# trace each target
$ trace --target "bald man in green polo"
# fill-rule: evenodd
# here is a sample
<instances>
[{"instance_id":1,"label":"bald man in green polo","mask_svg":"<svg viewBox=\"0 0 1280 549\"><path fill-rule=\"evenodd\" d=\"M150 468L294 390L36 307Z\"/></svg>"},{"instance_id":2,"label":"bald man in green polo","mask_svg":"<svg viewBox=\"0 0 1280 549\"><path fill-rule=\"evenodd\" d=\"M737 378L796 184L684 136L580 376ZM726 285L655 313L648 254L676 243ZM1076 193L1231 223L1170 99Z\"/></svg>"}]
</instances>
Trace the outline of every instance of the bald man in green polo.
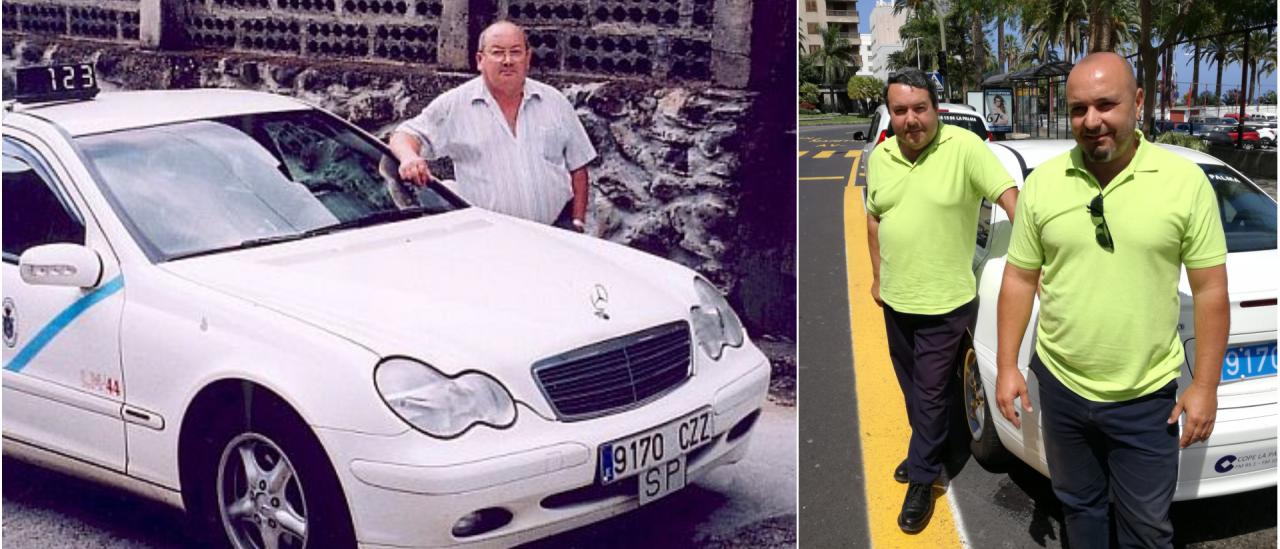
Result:
<instances>
[{"instance_id":1,"label":"bald man in green polo","mask_svg":"<svg viewBox=\"0 0 1280 549\"><path fill-rule=\"evenodd\" d=\"M1027 180L1019 201L998 304L997 404L1003 415L1020 428L1014 400L1019 397L1024 411L1032 411L1024 379L1017 366L1017 354L1038 288L1040 305L1031 370L1038 380L1042 433L1053 488L1063 506L1068 540L1076 547L1108 547L1110 506L1114 506L1117 539L1122 547L1173 547L1169 509L1176 486L1179 448L1209 438L1217 411L1216 394L1228 334L1227 250L1214 191L1201 168L1146 141L1134 125L1144 97L1126 60L1113 53L1096 53L1082 59L1067 77L1066 96L1076 148L1039 166ZM1177 399L1177 380L1185 356L1178 336L1180 268L1185 266L1193 296L1196 345L1194 380ZM1179 441L1177 419L1186 415Z\"/></svg>"},{"instance_id":2,"label":"bald man in green polo","mask_svg":"<svg viewBox=\"0 0 1280 549\"><path fill-rule=\"evenodd\" d=\"M879 145L868 160L867 179L868 242L873 270L872 298L883 307L890 357L904 398L912 431L907 456L894 473L895 479L909 484L897 525L909 534L925 528L933 508L932 484L942 470L943 449L947 438L947 411L958 348L976 313L976 283L972 268L979 208L983 198L1000 205L1012 218L1018 192L1013 179L980 137L966 129L939 123L936 90L921 71L908 69L890 76L885 95L894 136Z\"/></svg>"}]
</instances>

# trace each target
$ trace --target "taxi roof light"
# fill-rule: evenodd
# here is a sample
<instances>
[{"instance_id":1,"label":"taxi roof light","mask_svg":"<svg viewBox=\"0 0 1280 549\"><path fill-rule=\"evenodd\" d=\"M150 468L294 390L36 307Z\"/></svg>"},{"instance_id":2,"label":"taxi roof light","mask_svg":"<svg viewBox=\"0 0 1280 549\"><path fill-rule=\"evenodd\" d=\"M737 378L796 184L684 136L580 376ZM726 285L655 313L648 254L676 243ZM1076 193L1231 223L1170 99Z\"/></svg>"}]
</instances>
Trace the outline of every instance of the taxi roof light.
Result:
<instances>
[{"instance_id":1,"label":"taxi roof light","mask_svg":"<svg viewBox=\"0 0 1280 549\"><path fill-rule=\"evenodd\" d=\"M16 87L14 98L17 103L28 104L61 101L80 101L92 99L100 91L93 63L77 63L73 64L45 65L17 68L15 72Z\"/></svg>"}]
</instances>

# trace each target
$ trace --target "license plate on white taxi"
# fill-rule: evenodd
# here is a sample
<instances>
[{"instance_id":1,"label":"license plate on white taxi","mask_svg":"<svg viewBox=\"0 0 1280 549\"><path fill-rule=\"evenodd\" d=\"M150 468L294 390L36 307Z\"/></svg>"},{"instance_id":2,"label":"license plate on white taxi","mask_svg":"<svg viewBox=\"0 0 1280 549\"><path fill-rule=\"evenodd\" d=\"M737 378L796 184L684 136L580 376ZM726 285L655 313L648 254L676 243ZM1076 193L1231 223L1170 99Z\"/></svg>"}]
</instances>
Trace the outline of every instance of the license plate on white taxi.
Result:
<instances>
[{"instance_id":1,"label":"license plate on white taxi","mask_svg":"<svg viewBox=\"0 0 1280 549\"><path fill-rule=\"evenodd\" d=\"M705 408L666 424L628 437L603 444L599 448L600 479L602 483L607 485L633 476L644 475L640 480L640 492L641 504L657 499L684 486L687 476L685 470L685 454L710 441L714 435L713 414L710 408Z\"/></svg>"},{"instance_id":2,"label":"license plate on white taxi","mask_svg":"<svg viewBox=\"0 0 1280 549\"><path fill-rule=\"evenodd\" d=\"M1277 350L1276 341L1262 344L1230 347L1225 352L1220 380L1224 383L1260 377L1277 376Z\"/></svg>"}]
</instances>

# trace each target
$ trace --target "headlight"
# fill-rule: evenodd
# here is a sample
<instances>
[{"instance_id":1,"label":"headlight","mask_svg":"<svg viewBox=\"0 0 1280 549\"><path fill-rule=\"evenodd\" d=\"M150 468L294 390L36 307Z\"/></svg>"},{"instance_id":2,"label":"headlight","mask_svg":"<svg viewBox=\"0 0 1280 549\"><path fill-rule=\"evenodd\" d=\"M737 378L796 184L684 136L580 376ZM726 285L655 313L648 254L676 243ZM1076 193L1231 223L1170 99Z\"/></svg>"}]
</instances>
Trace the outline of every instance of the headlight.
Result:
<instances>
[{"instance_id":1,"label":"headlight","mask_svg":"<svg viewBox=\"0 0 1280 549\"><path fill-rule=\"evenodd\" d=\"M513 400L505 387L489 376L476 372L463 373L454 378L447 377L426 364L407 358L399 357L385 360L375 369L375 384L381 396L394 413L417 429L435 437L448 438L459 436L475 424L485 424L500 428L508 427L514 422L516 414Z\"/></svg>"},{"instance_id":2,"label":"headlight","mask_svg":"<svg viewBox=\"0 0 1280 549\"><path fill-rule=\"evenodd\" d=\"M722 355L725 346L739 347L743 344L745 336L740 320L719 291L702 278L694 278L694 285L700 304L691 308L692 323L695 337L705 353L714 360L718 360Z\"/></svg>"}]
</instances>

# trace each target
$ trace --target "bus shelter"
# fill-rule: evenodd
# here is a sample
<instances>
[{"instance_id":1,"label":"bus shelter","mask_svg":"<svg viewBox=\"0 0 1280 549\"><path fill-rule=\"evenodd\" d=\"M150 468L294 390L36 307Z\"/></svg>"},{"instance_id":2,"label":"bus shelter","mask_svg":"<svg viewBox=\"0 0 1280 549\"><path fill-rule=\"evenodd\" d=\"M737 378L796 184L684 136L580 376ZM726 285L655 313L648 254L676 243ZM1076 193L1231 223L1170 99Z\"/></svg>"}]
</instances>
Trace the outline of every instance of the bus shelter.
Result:
<instances>
[{"instance_id":1,"label":"bus shelter","mask_svg":"<svg viewBox=\"0 0 1280 549\"><path fill-rule=\"evenodd\" d=\"M1057 61L1016 71L991 76L983 81L982 88L987 96L1003 95L1012 97L1011 129L1006 137L1017 138L1067 139L1072 137L1065 91L1066 79L1073 65L1067 62ZM990 102L983 101L988 111L992 108Z\"/></svg>"}]
</instances>

